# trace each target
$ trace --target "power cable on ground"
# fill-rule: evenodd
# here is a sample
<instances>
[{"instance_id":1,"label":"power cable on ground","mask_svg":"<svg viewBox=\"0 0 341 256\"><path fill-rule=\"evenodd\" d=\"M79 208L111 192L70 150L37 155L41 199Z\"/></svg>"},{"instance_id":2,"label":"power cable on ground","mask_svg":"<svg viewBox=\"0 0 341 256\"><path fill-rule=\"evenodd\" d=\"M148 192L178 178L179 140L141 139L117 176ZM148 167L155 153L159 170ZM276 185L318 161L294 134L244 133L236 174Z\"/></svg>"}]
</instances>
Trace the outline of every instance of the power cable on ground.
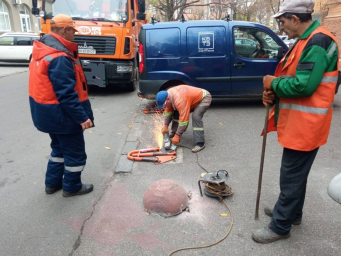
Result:
<instances>
[{"instance_id":1,"label":"power cable on ground","mask_svg":"<svg viewBox=\"0 0 341 256\"><path fill-rule=\"evenodd\" d=\"M211 244L203 246L188 247L182 248L177 249L171 252L171 253L167 255L170 256L177 252L185 250L196 249L201 249L210 247L215 245L227 238L231 231L233 226L234 220L232 212L230 208L226 202L225 201L223 197L227 196L231 196L233 193L233 189L228 185L224 183L224 185L220 185L205 183L205 188L209 193L215 195L218 199L219 197L219 201L224 203L228 210L230 214L231 218L231 223L229 228L225 236L221 239ZM208 173L208 172L205 168L201 166L198 159L198 155L196 154L197 159L197 163L204 171ZM185 146L177 145L180 147L191 149L191 148Z\"/></svg>"}]
</instances>

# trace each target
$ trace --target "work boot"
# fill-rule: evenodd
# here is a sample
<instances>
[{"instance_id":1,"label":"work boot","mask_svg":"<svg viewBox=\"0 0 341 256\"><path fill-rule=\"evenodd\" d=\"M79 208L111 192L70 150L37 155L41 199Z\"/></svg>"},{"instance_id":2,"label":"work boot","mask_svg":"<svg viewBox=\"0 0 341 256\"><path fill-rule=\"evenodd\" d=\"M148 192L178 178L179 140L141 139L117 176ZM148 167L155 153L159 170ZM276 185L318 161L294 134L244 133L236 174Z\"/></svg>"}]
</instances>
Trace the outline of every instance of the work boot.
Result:
<instances>
[{"instance_id":1,"label":"work boot","mask_svg":"<svg viewBox=\"0 0 341 256\"><path fill-rule=\"evenodd\" d=\"M267 227L256 230L252 234L252 239L257 242L260 243L271 243L281 239L285 239L290 237L290 233L289 233L285 235L280 235L274 232L270 229Z\"/></svg>"},{"instance_id":2,"label":"work boot","mask_svg":"<svg viewBox=\"0 0 341 256\"><path fill-rule=\"evenodd\" d=\"M57 187L47 187L46 185L45 190L46 194L52 194L60 190L61 189L63 188L61 186Z\"/></svg>"},{"instance_id":3,"label":"work boot","mask_svg":"<svg viewBox=\"0 0 341 256\"><path fill-rule=\"evenodd\" d=\"M272 217L273 217L273 208L267 207L265 207L264 210L264 212L267 216ZM297 219L291 224L296 225L300 225L301 223L301 219Z\"/></svg>"},{"instance_id":4,"label":"work boot","mask_svg":"<svg viewBox=\"0 0 341 256\"><path fill-rule=\"evenodd\" d=\"M81 188L78 192L73 193L65 191L63 191L63 197L69 197L73 196L86 194L92 192L93 190L93 185L91 184L83 184Z\"/></svg>"},{"instance_id":5,"label":"work boot","mask_svg":"<svg viewBox=\"0 0 341 256\"><path fill-rule=\"evenodd\" d=\"M203 144L198 143L197 145L192 148L192 152L195 153L196 153L204 149L205 147L205 145Z\"/></svg>"}]
</instances>

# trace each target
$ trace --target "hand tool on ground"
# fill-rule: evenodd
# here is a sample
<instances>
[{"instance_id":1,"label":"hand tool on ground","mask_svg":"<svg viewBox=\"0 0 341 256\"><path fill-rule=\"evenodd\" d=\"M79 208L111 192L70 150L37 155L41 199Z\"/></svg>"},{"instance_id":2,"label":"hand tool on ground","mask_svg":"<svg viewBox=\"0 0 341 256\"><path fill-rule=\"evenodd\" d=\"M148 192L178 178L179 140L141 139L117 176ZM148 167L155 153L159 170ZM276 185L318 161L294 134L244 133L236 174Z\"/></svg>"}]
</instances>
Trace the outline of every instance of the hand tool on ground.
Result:
<instances>
[{"instance_id":1,"label":"hand tool on ground","mask_svg":"<svg viewBox=\"0 0 341 256\"><path fill-rule=\"evenodd\" d=\"M160 147L137 150L132 151L128 153L127 158L130 160L135 161L139 161L154 162L155 164L159 164L167 162L176 159L176 146L172 144L168 133L165 133L163 137L163 146L161 150L160 151Z\"/></svg>"},{"instance_id":2,"label":"hand tool on ground","mask_svg":"<svg viewBox=\"0 0 341 256\"><path fill-rule=\"evenodd\" d=\"M266 109L265 121L264 126L263 138L262 149L261 158L259 175L258 186L257 196L256 205L255 216L255 220L258 220L259 214L259 205L261 190L262 181L263 169L265 153L266 143L267 135L267 131L269 112L269 104L267 104Z\"/></svg>"},{"instance_id":3,"label":"hand tool on ground","mask_svg":"<svg viewBox=\"0 0 341 256\"><path fill-rule=\"evenodd\" d=\"M170 161L176 159L176 151L168 152L162 152L158 147L156 148L152 148L137 150L132 151L128 153L127 158L130 160L135 161L139 161L154 162L155 164L159 164Z\"/></svg>"}]
</instances>

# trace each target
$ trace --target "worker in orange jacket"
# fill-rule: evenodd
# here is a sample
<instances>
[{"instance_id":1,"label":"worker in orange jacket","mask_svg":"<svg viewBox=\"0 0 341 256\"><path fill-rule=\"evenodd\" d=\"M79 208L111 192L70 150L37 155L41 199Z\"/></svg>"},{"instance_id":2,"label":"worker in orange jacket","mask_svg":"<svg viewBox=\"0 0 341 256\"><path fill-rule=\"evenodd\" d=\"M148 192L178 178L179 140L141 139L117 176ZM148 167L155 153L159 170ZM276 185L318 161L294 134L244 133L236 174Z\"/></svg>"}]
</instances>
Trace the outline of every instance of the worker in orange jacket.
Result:
<instances>
[{"instance_id":1,"label":"worker in orange jacket","mask_svg":"<svg viewBox=\"0 0 341 256\"><path fill-rule=\"evenodd\" d=\"M290 237L291 225L299 225L302 220L307 181L309 173L320 146L326 144L331 124L335 91L338 78L338 49L335 37L317 21L312 20L312 14L314 7L314 0L286 0L281 5L279 12L274 17L278 19L281 25L281 29L291 38L299 38L295 44L284 57L278 65L274 76L268 75L263 78L264 87L263 100L264 105L276 103L270 114L268 131L277 131L279 143L283 148L282 162L280 172L280 192L278 200L274 207L264 209L266 215L273 217L268 226L253 232L252 237L258 243L269 243Z\"/></svg>"},{"instance_id":2,"label":"worker in orange jacket","mask_svg":"<svg viewBox=\"0 0 341 256\"><path fill-rule=\"evenodd\" d=\"M189 122L190 113L193 112L192 116L193 128L193 138L196 145L191 149L194 153L198 152L205 148L205 142L203 122L202 119L204 114L210 106L212 99L211 94L207 91L203 89L186 85L181 85L170 88L166 91L160 91L155 98L158 104L158 109L165 108L164 116L165 114L164 126L161 133L169 133L168 125L172 122L171 132L170 136L174 145L178 144L182 135L187 129Z\"/></svg>"}]
</instances>

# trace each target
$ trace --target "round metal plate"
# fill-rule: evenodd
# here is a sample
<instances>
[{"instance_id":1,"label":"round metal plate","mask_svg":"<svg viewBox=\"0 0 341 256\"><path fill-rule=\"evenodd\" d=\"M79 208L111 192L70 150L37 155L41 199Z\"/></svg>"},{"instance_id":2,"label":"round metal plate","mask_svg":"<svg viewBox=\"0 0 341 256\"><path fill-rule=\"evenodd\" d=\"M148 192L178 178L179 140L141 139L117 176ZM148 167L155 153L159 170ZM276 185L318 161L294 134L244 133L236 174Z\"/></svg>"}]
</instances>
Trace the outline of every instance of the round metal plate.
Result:
<instances>
[{"instance_id":1,"label":"round metal plate","mask_svg":"<svg viewBox=\"0 0 341 256\"><path fill-rule=\"evenodd\" d=\"M144 195L143 202L146 212L157 214L164 217L168 217L176 215L180 213L187 208L188 204L188 196L184 188L178 183L172 180L166 179L162 179L152 184L147 190Z\"/></svg>"},{"instance_id":2,"label":"round metal plate","mask_svg":"<svg viewBox=\"0 0 341 256\"><path fill-rule=\"evenodd\" d=\"M228 172L226 171L221 170L221 171L216 172L212 173L208 173L204 175L203 179L206 181L224 182L226 182L227 181L229 176L228 177Z\"/></svg>"}]
</instances>

